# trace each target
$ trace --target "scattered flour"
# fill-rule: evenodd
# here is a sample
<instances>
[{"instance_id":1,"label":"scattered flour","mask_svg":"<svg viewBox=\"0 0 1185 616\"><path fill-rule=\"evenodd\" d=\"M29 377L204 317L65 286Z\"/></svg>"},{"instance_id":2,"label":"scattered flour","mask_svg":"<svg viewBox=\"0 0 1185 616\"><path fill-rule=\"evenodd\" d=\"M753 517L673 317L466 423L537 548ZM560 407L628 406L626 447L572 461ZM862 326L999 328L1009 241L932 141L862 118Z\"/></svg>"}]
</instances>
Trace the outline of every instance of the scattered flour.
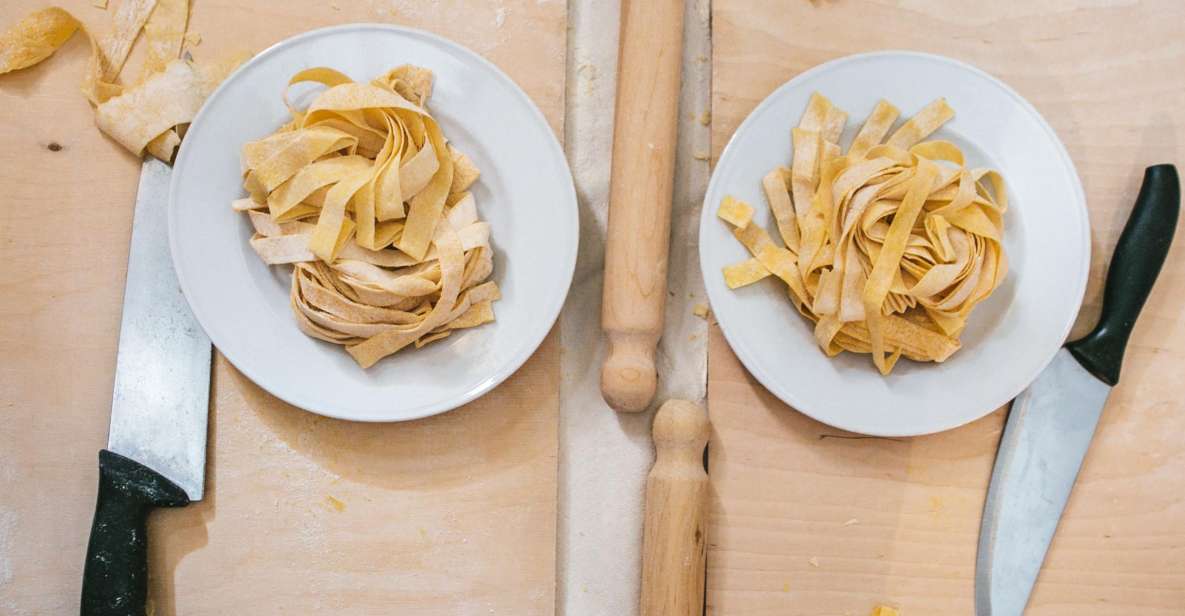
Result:
<instances>
[{"instance_id":1,"label":"scattered flour","mask_svg":"<svg viewBox=\"0 0 1185 616\"><path fill-rule=\"evenodd\" d=\"M7 510L0 510L0 588L6 585L12 580L13 574L10 556L14 548L13 545L17 520L17 515L15 511Z\"/></svg>"}]
</instances>

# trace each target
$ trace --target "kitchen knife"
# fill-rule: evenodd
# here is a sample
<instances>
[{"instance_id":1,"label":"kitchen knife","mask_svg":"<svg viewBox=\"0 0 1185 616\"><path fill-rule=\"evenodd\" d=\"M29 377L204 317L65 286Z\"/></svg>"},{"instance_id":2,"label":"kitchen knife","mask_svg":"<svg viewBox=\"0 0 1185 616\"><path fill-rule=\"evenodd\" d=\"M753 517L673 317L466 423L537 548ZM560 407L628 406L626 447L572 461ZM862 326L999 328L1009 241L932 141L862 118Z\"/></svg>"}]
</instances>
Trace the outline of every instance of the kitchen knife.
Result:
<instances>
[{"instance_id":1,"label":"kitchen knife","mask_svg":"<svg viewBox=\"0 0 1185 616\"><path fill-rule=\"evenodd\" d=\"M147 594L147 514L152 508L184 506L203 497L211 358L211 343L193 317L181 292L171 261L168 241L167 212L171 167L152 158L143 164L135 207L117 359L108 446L99 453L99 484L97 502L85 563L81 601L81 616L143 616Z\"/></svg>"},{"instance_id":2,"label":"kitchen knife","mask_svg":"<svg viewBox=\"0 0 1185 616\"><path fill-rule=\"evenodd\" d=\"M1172 164L1147 167L1140 193L1116 247L1106 280L1100 322L1090 334L1065 346L1028 389L1014 401L998 451L982 520L976 566L975 603L977 616L1016 616L1022 614L1112 386L1117 385L1124 351L1134 323L1151 290L1167 254L1178 218L1180 199L1178 173Z\"/></svg>"}]
</instances>

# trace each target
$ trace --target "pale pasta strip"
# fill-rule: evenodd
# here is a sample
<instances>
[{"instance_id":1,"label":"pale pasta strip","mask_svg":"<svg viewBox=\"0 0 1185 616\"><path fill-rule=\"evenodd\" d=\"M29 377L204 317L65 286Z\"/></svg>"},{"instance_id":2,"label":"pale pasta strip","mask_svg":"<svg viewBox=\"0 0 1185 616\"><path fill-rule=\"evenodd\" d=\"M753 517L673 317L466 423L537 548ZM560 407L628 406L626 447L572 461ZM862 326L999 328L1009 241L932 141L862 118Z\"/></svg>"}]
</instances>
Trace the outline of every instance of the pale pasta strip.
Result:
<instances>
[{"instance_id":1,"label":"pale pasta strip","mask_svg":"<svg viewBox=\"0 0 1185 616\"><path fill-rule=\"evenodd\" d=\"M81 87L83 93L96 108L96 123L99 129L138 156L146 152L168 163L181 140L182 127L190 122L214 87L246 57L238 53L224 61L210 64L178 59L184 42L190 6L188 0L123 0L112 14L109 31L102 37L86 30L77 19L61 8L53 7L33 12L0 35L0 75L35 65L49 57L78 31L82 30L91 44L91 53ZM119 82L119 76L136 41L142 33L148 48L144 67L135 85L126 87Z\"/></svg>"}]
</instances>

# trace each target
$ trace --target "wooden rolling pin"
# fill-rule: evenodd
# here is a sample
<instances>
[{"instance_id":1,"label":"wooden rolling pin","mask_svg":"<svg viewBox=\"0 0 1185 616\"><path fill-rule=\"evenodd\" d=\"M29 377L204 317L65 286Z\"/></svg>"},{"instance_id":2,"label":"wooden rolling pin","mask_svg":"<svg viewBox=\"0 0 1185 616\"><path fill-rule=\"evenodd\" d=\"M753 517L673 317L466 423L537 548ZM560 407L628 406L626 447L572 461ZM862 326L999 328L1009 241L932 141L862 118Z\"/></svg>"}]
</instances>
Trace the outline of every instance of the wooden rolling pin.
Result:
<instances>
[{"instance_id":1,"label":"wooden rolling pin","mask_svg":"<svg viewBox=\"0 0 1185 616\"><path fill-rule=\"evenodd\" d=\"M648 477L646 489L640 616L701 616L703 607L705 577L706 535L706 502L708 490L708 477L703 465L703 453L709 437L709 422L705 409L685 400L669 400L656 413L653 428L653 438L656 449L656 461Z\"/></svg>"},{"instance_id":2,"label":"wooden rolling pin","mask_svg":"<svg viewBox=\"0 0 1185 616\"><path fill-rule=\"evenodd\" d=\"M635 412L647 409L658 387L654 351L662 332L666 294L670 220L682 54L683 0L622 0L619 59L601 326L608 336L609 348L602 370L601 388L604 399L614 410Z\"/></svg>"}]
</instances>

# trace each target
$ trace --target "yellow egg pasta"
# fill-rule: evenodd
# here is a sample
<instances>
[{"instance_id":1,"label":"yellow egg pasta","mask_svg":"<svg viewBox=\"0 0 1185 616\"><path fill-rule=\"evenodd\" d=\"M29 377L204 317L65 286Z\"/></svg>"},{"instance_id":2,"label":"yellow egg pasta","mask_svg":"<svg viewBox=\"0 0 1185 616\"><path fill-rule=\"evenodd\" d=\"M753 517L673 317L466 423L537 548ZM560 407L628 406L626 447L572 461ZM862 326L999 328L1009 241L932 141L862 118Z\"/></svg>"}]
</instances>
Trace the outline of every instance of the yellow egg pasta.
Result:
<instances>
[{"instance_id":1,"label":"yellow egg pasta","mask_svg":"<svg viewBox=\"0 0 1185 616\"><path fill-rule=\"evenodd\" d=\"M1007 201L1003 177L989 169L967 169L962 151L951 142L926 139L955 115L943 98L932 102L890 134L900 111L887 101L880 101L853 139L845 154L838 144L847 115L818 93L812 96L798 126L791 129L791 164L771 170L762 180L762 188L783 244L779 247L762 227L752 222L753 207L726 196L717 212L753 257L724 269L725 284L734 289L773 275L787 285L790 302L813 323L816 342L831 357L843 351L870 354L880 373L888 375L901 355L917 361L944 362L960 347L959 337L973 308L1002 284L1008 269L1001 242Z\"/></svg>"},{"instance_id":2,"label":"yellow egg pasta","mask_svg":"<svg viewBox=\"0 0 1185 616\"><path fill-rule=\"evenodd\" d=\"M0 74L22 69L35 65L49 57L82 26L69 12L57 7L49 7L30 14L0 35Z\"/></svg>"},{"instance_id":3,"label":"yellow egg pasta","mask_svg":"<svg viewBox=\"0 0 1185 616\"><path fill-rule=\"evenodd\" d=\"M296 108L283 93L292 119L271 136L243 145L241 156L244 185L250 196L232 202L233 209L246 212L255 231L249 244L268 265L293 264L290 303L297 325L309 336L344 346L363 369L413 344L416 348L449 336L454 330L475 327L494 320L492 303L501 297L495 283L487 281L493 270L489 225L479 220L474 196L469 190L481 173L469 158L450 144L426 106L432 90L432 72L405 64L367 83L357 83L336 70L320 67L297 72L288 84L311 83L326 86L305 109Z\"/></svg>"},{"instance_id":4,"label":"yellow egg pasta","mask_svg":"<svg viewBox=\"0 0 1185 616\"><path fill-rule=\"evenodd\" d=\"M226 63L201 65L178 59L170 61L163 70L154 73L140 85L106 101L96 108L95 120L98 128L137 156L147 151L158 158L167 161L171 159L173 150L181 141L174 127L189 123L196 115L209 95L239 63L238 59ZM150 113L143 113L144 109L152 109Z\"/></svg>"},{"instance_id":5,"label":"yellow egg pasta","mask_svg":"<svg viewBox=\"0 0 1185 616\"><path fill-rule=\"evenodd\" d=\"M201 64L179 58L185 38L190 5L188 0L124 0L112 15L110 31L101 37L90 32L64 8L52 7L33 12L0 35L0 75L34 66L49 57L78 31L82 30L90 41L91 55L80 89L96 109L96 124L99 129L137 156L147 153L168 163L181 140L179 129L191 121L215 86L246 58L245 54L236 54L219 63ZM147 57L139 79L131 86L121 85L119 76L141 31L147 44Z\"/></svg>"}]
</instances>

